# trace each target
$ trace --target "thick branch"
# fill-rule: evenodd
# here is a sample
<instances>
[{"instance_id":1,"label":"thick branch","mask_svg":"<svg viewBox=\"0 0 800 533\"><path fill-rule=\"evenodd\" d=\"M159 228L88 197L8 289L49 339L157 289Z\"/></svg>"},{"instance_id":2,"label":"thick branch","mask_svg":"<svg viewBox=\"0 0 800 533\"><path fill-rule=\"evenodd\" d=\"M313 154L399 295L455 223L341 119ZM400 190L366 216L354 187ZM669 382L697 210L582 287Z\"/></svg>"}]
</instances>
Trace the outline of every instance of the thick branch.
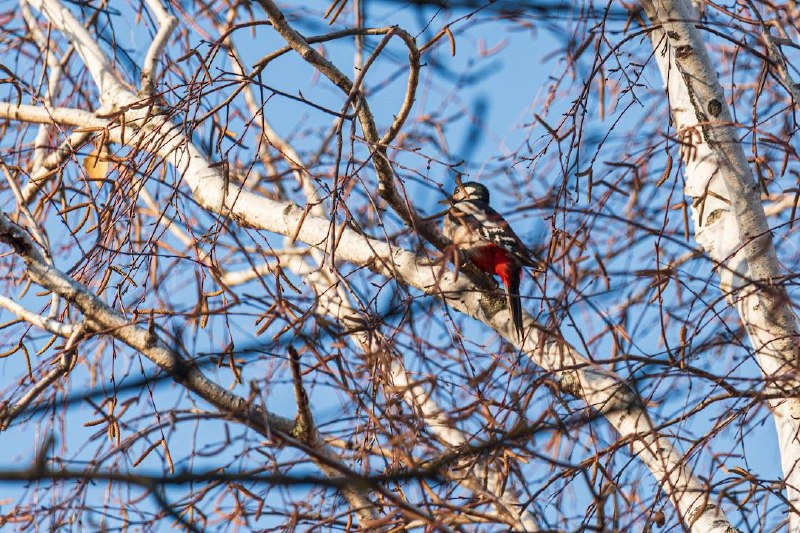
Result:
<instances>
[{"instance_id":1,"label":"thick branch","mask_svg":"<svg viewBox=\"0 0 800 533\"><path fill-rule=\"evenodd\" d=\"M699 531L712 531L711 524L728 522L716 506L706 506L706 488L685 469L680 453L665 439L658 437L636 394L627 387L619 377L592 364L556 335L542 330L528 314L524 319L524 330L530 332L521 345L513 328L510 315L502 296L477 290L465 276L455 279L451 272L439 277L437 270L427 259L346 228L338 236L337 258L359 265L365 265L374 271L444 300L453 308L483 322L520 348L538 365L558 377L563 391L583 399L591 407L603 413L620 434L632 438L634 448L662 486L673 498L684 520L696 519L693 525ZM144 126L159 141L150 144L157 145L158 154L173 161L201 206L215 213L230 216L244 225L289 236L324 251L330 234L330 221L310 215L298 206L269 199L231 185L174 126L162 119L151 118ZM109 137L112 142L122 142L119 126L108 125ZM135 135L127 134L125 142L133 142L144 130ZM127 121L129 132L136 120Z\"/></svg>"},{"instance_id":2,"label":"thick branch","mask_svg":"<svg viewBox=\"0 0 800 533\"><path fill-rule=\"evenodd\" d=\"M92 77L99 90L102 103L110 108L113 104L120 104L119 99L120 94L126 91L126 87L114 70L113 65L96 41L68 9L56 0L29 0L29 4L46 16L64 35L75 48Z\"/></svg>"}]
</instances>

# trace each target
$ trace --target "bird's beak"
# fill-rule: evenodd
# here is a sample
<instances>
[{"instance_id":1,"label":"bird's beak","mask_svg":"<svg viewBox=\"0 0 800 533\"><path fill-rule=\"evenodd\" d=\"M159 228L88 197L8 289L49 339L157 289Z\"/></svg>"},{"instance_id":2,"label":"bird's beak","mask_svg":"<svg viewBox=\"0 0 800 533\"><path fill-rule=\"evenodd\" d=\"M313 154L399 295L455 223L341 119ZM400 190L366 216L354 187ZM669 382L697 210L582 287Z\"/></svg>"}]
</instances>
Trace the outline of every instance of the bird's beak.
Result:
<instances>
[{"instance_id":1,"label":"bird's beak","mask_svg":"<svg viewBox=\"0 0 800 533\"><path fill-rule=\"evenodd\" d=\"M440 205L447 205L451 204L452 199L449 197L446 198L441 200L437 202Z\"/></svg>"}]
</instances>

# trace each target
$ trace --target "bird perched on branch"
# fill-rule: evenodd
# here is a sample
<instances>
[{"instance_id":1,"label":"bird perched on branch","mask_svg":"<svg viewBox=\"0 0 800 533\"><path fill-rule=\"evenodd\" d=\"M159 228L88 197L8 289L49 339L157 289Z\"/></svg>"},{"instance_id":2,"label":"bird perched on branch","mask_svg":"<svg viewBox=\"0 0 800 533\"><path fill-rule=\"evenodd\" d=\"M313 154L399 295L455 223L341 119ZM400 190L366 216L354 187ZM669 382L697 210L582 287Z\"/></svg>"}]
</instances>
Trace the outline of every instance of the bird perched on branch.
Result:
<instances>
[{"instance_id":1,"label":"bird perched on branch","mask_svg":"<svg viewBox=\"0 0 800 533\"><path fill-rule=\"evenodd\" d=\"M503 217L490 206L490 193L486 187L476 182L461 183L458 179L458 183L451 198L444 201L451 203L443 222L443 233L450 239L457 250L464 252L471 261L487 274L499 276L505 288L507 304L512 316L513 323L519 339L523 339L522 320L522 310L519 291L523 267L528 266L541 271L541 265L531 257L531 253Z\"/></svg>"}]
</instances>

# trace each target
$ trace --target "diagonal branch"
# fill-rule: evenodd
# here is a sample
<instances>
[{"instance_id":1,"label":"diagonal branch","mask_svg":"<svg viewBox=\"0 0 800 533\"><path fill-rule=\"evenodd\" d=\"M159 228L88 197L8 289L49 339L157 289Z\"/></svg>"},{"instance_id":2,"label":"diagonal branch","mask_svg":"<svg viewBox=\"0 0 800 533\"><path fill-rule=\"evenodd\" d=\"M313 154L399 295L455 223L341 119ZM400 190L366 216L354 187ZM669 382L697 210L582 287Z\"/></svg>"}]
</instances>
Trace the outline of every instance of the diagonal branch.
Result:
<instances>
[{"instance_id":1,"label":"diagonal branch","mask_svg":"<svg viewBox=\"0 0 800 533\"><path fill-rule=\"evenodd\" d=\"M274 28L298 54L344 92L351 99L365 138L372 152L372 159L378 179L380 195L406 223L410 225L426 239L440 249L444 248L448 243L432 222L422 219L411 204L401 195L394 183L394 171L387 154L387 145L396 137L409 114L414 102L420 67L420 54L413 37L396 26L389 35L397 35L403 40L409 51L409 74L404 101L393 123L383 136L379 135L373 114L361 88L331 62L310 46L303 36L289 25L280 9L270 0L258 0L260 4L267 14Z\"/></svg>"},{"instance_id":2,"label":"diagonal branch","mask_svg":"<svg viewBox=\"0 0 800 533\"><path fill-rule=\"evenodd\" d=\"M530 332L522 343L518 340L504 298L496 294L481 292L464 275L457 278L449 272L439 277L435 266L420 256L345 227L338 237L337 258L341 260L368 267L374 271L427 294L443 299L449 306L486 324L519 348L535 363L558 378L562 392L582 399L592 408L600 411L622 436L630 438L635 452L670 496L684 521L696 531L717 531L716 525L730 526L720 508L709 503L706 486L691 474L682 455L669 441L658 434L639 397L615 374L599 367L585 358L555 333L542 329L529 314L524 316L524 329ZM159 128L152 117L135 135L126 134L125 142L132 142L146 131L159 140L156 153L173 161L199 204L212 212L231 217L243 225L291 237L324 251L330 235L330 221L313 216L297 205L277 201L240 189L226 181L218 169L210 165L195 147L163 118ZM123 142L119 126L106 124L111 142ZM84 111L81 116L93 124L101 120ZM136 121L126 121L129 130Z\"/></svg>"},{"instance_id":3,"label":"diagonal branch","mask_svg":"<svg viewBox=\"0 0 800 533\"><path fill-rule=\"evenodd\" d=\"M172 33L176 27L178 22L177 18L169 14L162 5L160 0L145 0L148 6L155 16L159 26L158 30L148 50L143 63L140 86L142 94L148 95L152 92L154 81L154 76L157 60L163 53L166 46Z\"/></svg>"},{"instance_id":4,"label":"diagonal branch","mask_svg":"<svg viewBox=\"0 0 800 533\"><path fill-rule=\"evenodd\" d=\"M685 523L695 531L716 531L729 525L721 510L708 502L707 488L687 469L683 456L668 440L658 435L639 398L618 376L591 363L555 333L540 330L529 315L524 316L526 330L532 331L521 345L512 327L504 298L475 290L474 284L463 276L457 280L451 272L439 277L434 267L413 253L367 237L346 227L338 235L337 258L366 267L425 293L445 300L451 307L485 323L521 349L531 360L558 378L562 392L578 397L603 414L622 436L630 438L634 452L645 463L675 505ZM289 203L277 202L232 185L183 133L184 129L162 114L148 115L148 110L130 105L137 100L112 74L110 63L103 57L102 68L89 69L100 87L104 103L116 108L118 123L76 110L41 109L0 104L0 114L52 120L55 115L75 125L107 128L110 141L149 149L173 163L201 206L245 225L293 237L323 251L330 236L330 222ZM159 339L152 339L147 331L135 326L70 279L38 261L31 254L36 251L8 220L0 221L0 234L26 259L31 277L67 298L104 329L152 358L184 385L249 424L254 424L267 433L294 427L292 422L249 406L247 402L214 384ZM415 215L395 188L392 167L362 98L358 116L371 149L383 196L408 222L416 224ZM316 54L288 24L272 2L261 0L276 27L307 60ZM87 33L75 30L62 11L53 12L55 0L38 0L32 4L46 5L50 19L73 41L91 40ZM421 225L414 228L436 245L444 244L434 227ZM324 471L340 472L323 449L314 456ZM92 46L76 46L89 67ZM367 501L363 507L349 499L353 507L370 510L362 521L369 521L372 508ZM353 490L351 496L362 497Z\"/></svg>"},{"instance_id":5,"label":"diagonal branch","mask_svg":"<svg viewBox=\"0 0 800 533\"><path fill-rule=\"evenodd\" d=\"M56 293L74 305L84 313L89 327L96 332L108 334L140 352L172 377L175 382L185 387L233 419L240 421L267 437L298 447L310 455L314 461L328 477L347 479L350 470L339 462L332 449L318 441L312 446L301 445L290 435L295 426L293 421L263 409L232 393L209 379L193 361L186 359L159 337L152 328L146 329L135 325L126 317L109 306L83 286L50 265L29 236L6 216L2 215L0 219L0 241L8 244L25 263L28 275L32 281ZM362 489L355 487L342 490L365 524L375 519L372 503L362 495Z\"/></svg>"}]
</instances>

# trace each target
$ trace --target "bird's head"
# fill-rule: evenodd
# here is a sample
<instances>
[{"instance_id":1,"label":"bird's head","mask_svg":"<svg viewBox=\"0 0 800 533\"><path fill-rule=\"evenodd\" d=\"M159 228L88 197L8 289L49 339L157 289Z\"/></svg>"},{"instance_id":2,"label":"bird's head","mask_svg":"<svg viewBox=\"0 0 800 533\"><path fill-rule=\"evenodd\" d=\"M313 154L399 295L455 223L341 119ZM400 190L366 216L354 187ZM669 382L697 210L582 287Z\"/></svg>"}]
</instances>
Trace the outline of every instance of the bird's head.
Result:
<instances>
[{"instance_id":1,"label":"bird's head","mask_svg":"<svg viewBox=\"0 0 800 533\"><path fill-rule=\"evenodd\" d=\"M477 200L488 204L490 199L490 194L488 189L483 185L477 182L465 182L455 188L452 198L453 201L470 200Z\"/></svg>"}]
</instances>

